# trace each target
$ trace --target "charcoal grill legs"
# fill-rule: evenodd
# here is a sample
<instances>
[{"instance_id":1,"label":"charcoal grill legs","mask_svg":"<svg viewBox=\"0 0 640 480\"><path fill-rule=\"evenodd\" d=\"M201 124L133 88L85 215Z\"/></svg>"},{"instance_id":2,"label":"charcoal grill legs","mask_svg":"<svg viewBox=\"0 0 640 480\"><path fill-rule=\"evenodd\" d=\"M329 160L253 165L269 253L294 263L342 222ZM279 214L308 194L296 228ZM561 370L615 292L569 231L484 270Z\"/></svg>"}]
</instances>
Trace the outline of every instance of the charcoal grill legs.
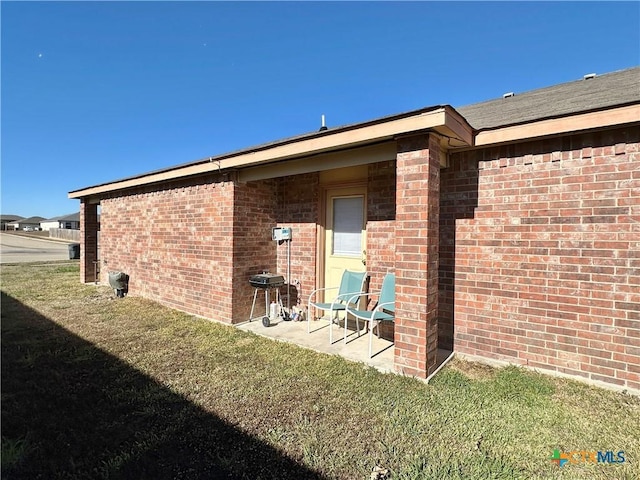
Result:
<instances>
[{"instance_id":1,"label":"charcoal grill legs","mask_svg":"<svg viewBox=\"0 0 640 480\"><path fill-rule=\"evenodd\" d=\"M267 328L270 324L270 313L269 309L270 305L269 301L270 299L270 290L273 288L265 288L257 287L254 289L254 293L251 311L249 321L252 322L258 291L263 289L265 293L265 315L262 319L262 323ZM278 309L281 313L277 316L283 316L283 307L282 300L279 294L279 287L273 287L276 291L276 302L280 308Z\"/></svg>"}]
</instances>

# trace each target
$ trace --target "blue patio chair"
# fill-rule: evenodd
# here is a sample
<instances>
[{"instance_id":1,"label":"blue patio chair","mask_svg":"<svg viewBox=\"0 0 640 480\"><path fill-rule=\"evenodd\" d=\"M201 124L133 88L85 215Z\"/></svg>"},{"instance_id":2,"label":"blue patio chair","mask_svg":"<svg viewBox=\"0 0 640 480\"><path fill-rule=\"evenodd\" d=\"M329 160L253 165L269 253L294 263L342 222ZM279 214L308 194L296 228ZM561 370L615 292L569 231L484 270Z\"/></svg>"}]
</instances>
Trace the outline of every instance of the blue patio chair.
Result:
<instances>
[{"instance_id":1,"label":"blue patio chair","mask_svg":"<svg viewBox=\"0 0 640 480\"><path fill-rule=\"evenodd\" d=\"M346 311L347 316L352 315L356 320L356 326L359 337L360 332L359 323L360 319L370 323L369 328L369 358L372 358L372 346L373 330L377 325L378 329L378 337L380 337L380 326L381 322L393 322L395 319L395 274L388 273L383 279L378 301L376 307L372 310L359 310L350 306L358 304L358 298L364 294L355 295L348 300L348 305ZM347 342L347 332L345 328L345 336L344 341Z\"/></svg>"},{"instance_id":2,"label":"blue patio chair","mask_svg":"<svg viewBox=\"0 0 640 480\"><path fill-rule=\"evenodd\" d=\"M329 311L329 336L330 344L333 343L332 333L333 329L334 318L337 318L339 311L345 311L348 300L355 295L361 295L365 293L364 287L367 276L367 272L357 272L346 270L343 273L339 287L327 287L314 290L309 296L307 321L308 325L308 333L310 333L310 327L312 307L323 312ZM337 295L331 300L327 302L318 302L313 300L317 292L337 290Z\"/></svg>"}]
</instances>

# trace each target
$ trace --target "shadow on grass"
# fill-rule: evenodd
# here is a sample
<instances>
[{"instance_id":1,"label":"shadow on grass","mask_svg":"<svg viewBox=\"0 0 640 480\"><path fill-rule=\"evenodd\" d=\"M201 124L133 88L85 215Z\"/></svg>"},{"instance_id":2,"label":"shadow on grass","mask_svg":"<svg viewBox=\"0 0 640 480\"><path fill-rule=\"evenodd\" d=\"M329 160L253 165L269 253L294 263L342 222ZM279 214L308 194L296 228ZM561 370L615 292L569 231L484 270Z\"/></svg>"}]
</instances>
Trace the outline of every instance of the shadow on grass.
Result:
<instances>
[{"instance_id":1,"label":"shadow on grass","mask_svg":"<svg viewBox=\"0 0 640 480\"><path fill-rule=\"evenodd\" d=\"M33 478L238 479L323 479L321 475L302 466L294 460L173 392L153 379L63 328L2 292L2 428L3 444L21 447L10 454L16 459L12 466L3 465L2 478Z\"/></svg>"}]
</instances>

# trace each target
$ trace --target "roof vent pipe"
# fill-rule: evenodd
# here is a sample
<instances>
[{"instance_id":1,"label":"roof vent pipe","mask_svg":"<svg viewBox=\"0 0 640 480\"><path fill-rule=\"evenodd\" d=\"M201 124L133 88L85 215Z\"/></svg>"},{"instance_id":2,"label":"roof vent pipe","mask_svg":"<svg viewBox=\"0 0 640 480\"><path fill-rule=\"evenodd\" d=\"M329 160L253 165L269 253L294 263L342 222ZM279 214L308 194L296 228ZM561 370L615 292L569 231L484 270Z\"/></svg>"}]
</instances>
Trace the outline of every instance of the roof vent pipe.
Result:
<instances>
[{"instance_id":1,"label":"roof vent pipe","mask_svg":"<svg viewBox=\"0 0 640 480\"><path fill-rule=\"evenodd\" d=\"M583 80L587 80L592 79L596 77L596 73L591 73L583 76Z\"/></svg>"},{"instance_id":2,"label":"roof vent pipe","mask_svg":"<svg viewBox=\"0 0 640 480\"><path fill-rule=\"evenodd\" d=\"M319 131L323 131L328 130L328 128L325 124L325 114L321 115L321 126L319 130Z\"/></svg>"},{"instance_id":3,"label":"roof vent pipe","mask_svg":"<svg viewBox=\"0 0 640 480\"><path fill-rule=\"evenodd\" d=\"M515 95L514 92L509 92L504 94L503 93L503 98L509 98L514 96Z\"/></svg>"}]
</instances>

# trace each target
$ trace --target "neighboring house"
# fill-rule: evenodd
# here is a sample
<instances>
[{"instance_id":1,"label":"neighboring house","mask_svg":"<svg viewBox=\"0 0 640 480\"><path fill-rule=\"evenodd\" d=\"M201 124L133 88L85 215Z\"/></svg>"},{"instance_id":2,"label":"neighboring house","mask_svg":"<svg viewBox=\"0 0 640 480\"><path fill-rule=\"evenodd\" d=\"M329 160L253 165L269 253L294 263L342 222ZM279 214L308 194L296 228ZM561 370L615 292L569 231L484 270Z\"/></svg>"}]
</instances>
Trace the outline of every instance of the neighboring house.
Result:
<instances>
[{"instance_id":1,"label":"neighboring house","mask_svg":"<svg viewBox=\"0 0 640 480\"><path fill-rule=\"evenodd\" d=\"M294 230L290 246L291 276L303 298L317 287L332 283L342 268L367 269L374 290L386 272L396 273L395 370L424 378L435 370L437 348L453 350L470 358L513 363L640 391L640 68L633 68L461 108L439 105L347 126L327 129L71 192L68 197L81 200L81 282L93 282L97 247L97 211L101 207L101 280L105 281L108 270L121 270L130 275L129 292L193 314L230 323L245 321L253 302L249 276L263 271L286 272L288 252L271 240L271 227L286 226Z\"/></svg>"},{"instance_id":2,"label":"neighboring house","mask_svg":"<svg viewBox=\"0 0 640 480\"><path fill-rule=\"evenodd\" d=\"M12 215L9 214L5 215L0 215L0 230L16 230L13 226L14 223L24 218L24 217L17 215Z\"/></svg>"},{"instance_id":3,"label":"neighboring house","mask_svg":"<svg viewBox=\"0 0 640 480\"><path fill-rule=\"evenodd\" d=\"M7 228L15 230L31 230L33 231L40 230L40 222L44 220L44 217L36 216L27 218L23 218L12 222L7 223Z\"/></svg>"},{"instance_id":4,"label":"neighboring house","mask_svg":"<svg viewBox=\"0 0 640 480\"><path fill-rule=\"evenodd\" d=\"M61 216L52 218L44 221L40 223L40 228L44 231L48 231L53 228L56 229L72 229L76 230L80 229L80 213L78 213Z\"/></svg>"}]
</instances>

